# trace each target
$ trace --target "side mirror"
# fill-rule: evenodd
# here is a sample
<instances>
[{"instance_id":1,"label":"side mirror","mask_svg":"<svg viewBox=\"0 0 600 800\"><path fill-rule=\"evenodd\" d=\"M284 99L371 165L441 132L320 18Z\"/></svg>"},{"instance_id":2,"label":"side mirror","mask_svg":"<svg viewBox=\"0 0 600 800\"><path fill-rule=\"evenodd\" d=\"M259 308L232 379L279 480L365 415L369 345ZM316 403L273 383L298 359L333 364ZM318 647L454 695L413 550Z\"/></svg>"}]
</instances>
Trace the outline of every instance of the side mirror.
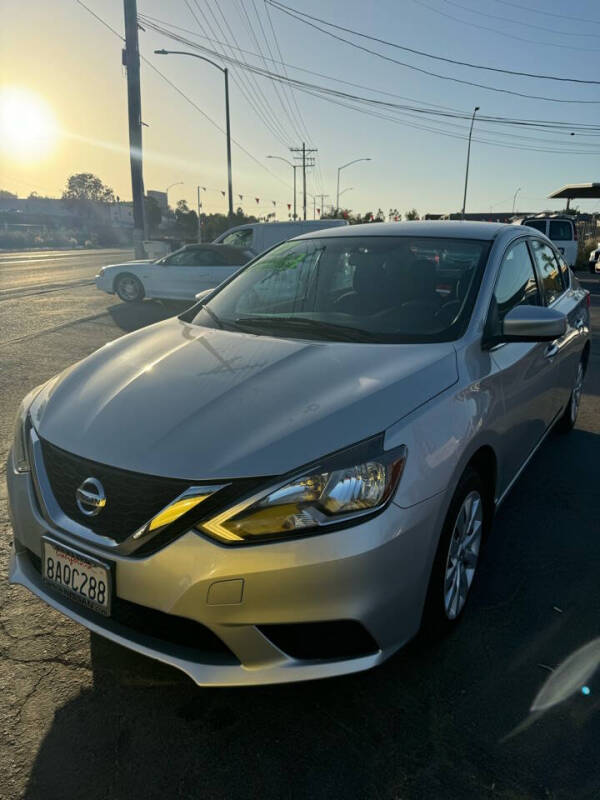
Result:
<instances>
[{"instance_id":1,"label":"side mirror","mask_svg":"<svg viewBox=\"0 0 600 800\"><path fill-rule=\"evenodd\" d=\"M567 325L567 320L565 315L553 309L542 306L532 306L522 305L514 308L506 314L503 320L501 333L495 340L499 342L531 342L552 341L561 337L566 333Z\"/></svg>"},{"instance_id":2,"label":"side mirror","mask_svg":"<svg viewBox=\"0 0 600 800\"><path fill-rule=\"evenodd\" d=\"M214 289L208 289L195 294L195 298L196 302L199 302L206 298L213 290Z\"/></svg>"}]
</instances>

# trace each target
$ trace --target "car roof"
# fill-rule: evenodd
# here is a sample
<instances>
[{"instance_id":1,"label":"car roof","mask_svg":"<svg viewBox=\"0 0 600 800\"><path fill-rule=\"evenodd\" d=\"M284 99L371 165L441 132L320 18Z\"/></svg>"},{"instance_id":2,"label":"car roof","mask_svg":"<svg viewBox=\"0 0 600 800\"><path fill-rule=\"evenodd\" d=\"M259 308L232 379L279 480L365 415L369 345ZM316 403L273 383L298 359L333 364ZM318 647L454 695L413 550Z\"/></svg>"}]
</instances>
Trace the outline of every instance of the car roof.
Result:
<instances>
[{"instance_id":1,"label":"car roof","mask_svg":"<svg viewBox=\"0 0 600 800\"><path fill-rule=\"evenodd\" d=\"M515 229L513 225L501 223L443 220L424 220L416 221L381 223L370 223L320 230L300 235L295 239L362 236L377 237L407 236L441 238L456 238L478 240L493 240L502 230Z\"/></svg>"}]
</instances>

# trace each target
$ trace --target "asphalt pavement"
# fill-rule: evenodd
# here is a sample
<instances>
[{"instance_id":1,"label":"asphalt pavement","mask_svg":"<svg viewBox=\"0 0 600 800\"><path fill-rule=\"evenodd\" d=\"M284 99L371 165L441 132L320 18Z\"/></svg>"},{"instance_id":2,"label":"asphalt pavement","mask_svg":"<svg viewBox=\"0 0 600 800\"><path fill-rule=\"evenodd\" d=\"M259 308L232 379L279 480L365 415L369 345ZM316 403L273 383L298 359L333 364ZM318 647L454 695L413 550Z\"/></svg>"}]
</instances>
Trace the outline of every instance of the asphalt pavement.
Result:
<instances>
[{"instance_id":1,"label":"asphalt pavement","mask_svg":"<svg viewBox=\"0 0 600 800\"><path fill-rule=\"evenodd\" d=\"M597 799L600 795L600 679L595 676L567 687L556 668L568 658L600 659L600 495L597 478L600 460L600 335L595 337L578 426L569 436L550 436L500 509L466 618L453 634L437 644L413 643L373 672L319 682L247 689L199 689L181 673L130 652L89 633L6 580L11 536L3 474L0 480L0 798L114 800L129 798L384 798L390 800L453 798ZM34 255L0 256L0 459L5 462L19 400L28 390L115 337L168 316L176 310L151 301L131 307L96 291L90 282L99 266L130 254L87 251L81 254L54 254L39 265ZM578 274L593 293L593 325L600 331L600 281L583 273ZM556 703L545 711L529 711L543 686Z\"/></svg>"}]
</instances>

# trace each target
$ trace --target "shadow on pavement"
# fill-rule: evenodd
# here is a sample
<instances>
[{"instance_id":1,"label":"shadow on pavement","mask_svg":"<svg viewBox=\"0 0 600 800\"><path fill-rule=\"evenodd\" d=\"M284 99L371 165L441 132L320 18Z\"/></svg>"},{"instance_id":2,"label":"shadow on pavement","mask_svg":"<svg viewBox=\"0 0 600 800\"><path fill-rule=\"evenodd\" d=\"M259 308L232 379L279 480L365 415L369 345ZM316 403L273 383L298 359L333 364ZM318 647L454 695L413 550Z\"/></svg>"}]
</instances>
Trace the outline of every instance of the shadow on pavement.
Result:
<instances>
[{"instance_id":1,"label":"shadow on pavement","mask_svg":"<svg viewBox=\"0 0 600 800\"><path fill-rule=\"evenodd\" d=\"M199 689L181 673L91 636L93 685L56 712L52 728L40 747L25 796L30 800L179 797L222 798L442 798L590 798L598 796L600 723L597 676L589 681L590 695L579 692L540 716L529 717L530 706L553 668L598 635L600 544L600 494L596 488L600 436L579 430L566 437L550 436L499 512L467 616L455 633L433 646L415 642L373 672L313 683L241 689Z\"/></svg>"},{"instance_id":2,"label":"shadow on pavement","mask_svg":"<svg viewBox=\"0 0 600 800\"><path fill-rule=\"evenodd\" d=\"M114 323L125 332L131 332L179 314L191 306L192 302L162 301L146 300L140 303L127 303L121 302L112 306L107 309Z\"/></svg>"}]
</instances>

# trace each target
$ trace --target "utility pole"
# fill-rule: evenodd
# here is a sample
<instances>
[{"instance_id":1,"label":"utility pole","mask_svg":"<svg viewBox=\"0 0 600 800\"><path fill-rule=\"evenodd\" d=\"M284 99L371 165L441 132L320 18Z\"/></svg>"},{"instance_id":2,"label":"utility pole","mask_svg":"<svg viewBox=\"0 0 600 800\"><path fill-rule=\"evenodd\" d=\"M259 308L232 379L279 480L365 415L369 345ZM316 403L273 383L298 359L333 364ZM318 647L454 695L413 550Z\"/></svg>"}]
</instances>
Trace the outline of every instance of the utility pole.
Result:
<instances>
[{"instance_id":1,"label":"utility pole","mask_svg":"<svg viewBox=\"0 0 600 800\"><path fill-rule=\"evenodd\" d=\"M314 159L310 157L310 154L318 152L317 148L306 148L304 141L301 148L290 148L290 151L294 153L301 153L301 162L303 177L303 219L306 220L307 212L307 202L306 179L306 167L313 167L315 164ZM299 156L295 156L296 158L300 158ZM308 162L307 160L307 156L309 156Z\"/></svg>"},{"instance_id":2,"label":"utility pole","mask_svg":"<svg viewBox=\"0 0 600 800\"><path fill-rule=\"evenodd\" d=\"M125 44L122 55L122 62L127 72L128 118L129 122L130 161L132 188L134 231L133 229L133 243L136 258L146 258L143 241L146 237L146 229L144 209L144 190L142 160L142 130L140 84L140 67L136 0L124 0Z\"/></svg>"},{"instance_id":3,"label":"utility pole","mask_svg":"<svg viewBox=\"0 0 600 800\"><path fill-rule=\"evenodd\" d=\"M315 197L320 198L320 216L324 215L323 214L324 206L324 199L329 197L329 195L327 194L320 194Z\"/></svg>"},{"instance_id":4,"label":"utility pole","mask_svg":"<svg viewBox=\"0 0 600 800\"><path fill-rule=\"evenodd\" d=\"M471 141L476 112L480 110L480 107L475 107L472 115L468 139L467 159L466 162L465 176L464 193L462 211L462 219L465 220L465 215L467 194L469 170L471 143Z\"/></svg>"}]
</instances>

